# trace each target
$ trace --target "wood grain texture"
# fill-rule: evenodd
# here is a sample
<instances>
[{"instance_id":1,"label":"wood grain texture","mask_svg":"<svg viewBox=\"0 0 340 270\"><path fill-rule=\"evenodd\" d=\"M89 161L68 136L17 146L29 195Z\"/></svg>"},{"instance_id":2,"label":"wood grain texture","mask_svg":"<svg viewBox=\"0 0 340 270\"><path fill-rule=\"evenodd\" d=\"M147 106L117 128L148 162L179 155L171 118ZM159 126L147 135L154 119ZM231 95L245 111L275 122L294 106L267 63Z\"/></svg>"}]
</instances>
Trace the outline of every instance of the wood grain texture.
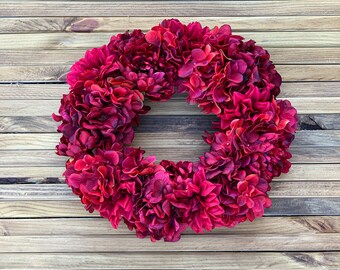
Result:
<instances>
[{"instance_id":1,"label":"wood grain texture","mask_svg":"<svg viewBox=\"0 0 340 270\"><path fill-rule=\"evenodd\" d=\"M46 82L65 82L67 73L68 73L70 66L49 65L47 66L0 66L0 82ZM276 65L277 70L285 80L285 82L308 81L340 81L340 65Z\"/></svg>"},{"instance_id":2,"label":"wood grain texture","mask_svg":"<svg viewBox=\"0 0 340 270\"><path fill-rule=\"evenodd\" d=\"M133 143L134 146L149 148L154 148L161 146L164 148L170 148L177 147L190 148L198 146L204 147L206 145L202 138L204 129L212 130L209 126L203 127L201 131L187 134L180 131L175 132L167 130L160 129L155 132L147 132L143 131L143 126L137 127L137 130ZM0 134L0 151L5 150L54 150L55 146L59 141L61 134L57 133L29 133L27 134ZM292 145L292 149L309 147L340 146L340 131L336 130L301 130L296 132L295 139Z\"/></svg>"},{"instance_id":3,"label":"wood grain texture","mask_svg":"<svg viewBox=\"0 0 340 270\"><path fill-rule=\"evenodd\" d=\"M81 49L66 49L52 50L54 49L47 50L35 51L33 55L28 55L26 50L6 50L0 51L0 65L5 66L33 66L31 65L39 66L50 65L52 64L56 66L65 65L71 65L80 58L84 56L85 50ZM271 60L276 64L340 64L340 48L331 47L333 48L278 48L266 47L271 56Z\"/></svg>"},{"instance_id":4,"label":"wood grain texture","mask_svg":"<svg viewBox=\"0 0 340 270\"><path fill-rule=\"evenodd\" d=\"M20 167L24 166L31 167L37 167L41 166L46 167L56 166L60 167L64 165L68 157L61 156L57 156L53 150L17 150L13 151L9 150L5 150L1 151L0 162L0 167ZM292 147L290 151L293 156L289 162L303 164L336 164L340 163L340 146L320 146L316 147L310 146L296 148ZM164 147L160 146L154 147L147 147L143 146L143 150L145 150L145 156L149 155L157 157L157 161L166 160L181 161L179 160L197 161L199 156L210 149L207 145L192 145L185 147L180 146L172 147Z\"/></svg>"},{"instance_id":5,"label":"wood grain texture","mask_svg":"<svg viewBox=\"0 0 340 270\"><path fill-rule=\"evenodd\" d=\"M67 94L69 86L65 83L55 84L21 84L16 83L12 84L0 84L0 100L60 100L63 94ZM300 81L296 82L286 82L281 85L281 92L278 97L279 99L296 97L320 97L322 91L322 97L340 97L340 82L324 82L320 81L310 82L303 82Z\"/></svg>"},{"instance_id":6,"label":"wood grain texture","mask_svg":"<svg viewBox=\"0 0 340 270\"><path fill-rule=\"evenodd\" d=\"M163 20L172 17L133 17L128 16L124 17L33 17L28 17L0 18L0 33L38 33L61 32L107 32L131 30L137 28L147 31L152 27L159 24ZM204 26L213 27L217 25L230 24L234 31L316 31L320 32L327 31L336 31L340 30L340 16L285 16L279 17L272 16L268 17L183 17L179 18L182 23L189 23L194 21L198 21Z\"/></svg>"},{"instance_id":7,"label":"wood grain texture","mask_svg":"<svg viewBox=\"0 0 340 270\"><path fill-rule=\"evenodd\" d=\"M0 219L0 236L7 236L60 235L97 235L99 227L102 235L128 235L135 234L135 232L128 230L125 226L121 226L117 229L112 229L111 225L106 219L98 217L82 218L61 218L39 219ZM332 216L317 216L275 217L266 217L250 222L241 223L233 228L217 228L210 232L205 232L208 234L238 235L242 234L295 234L336 233L340 233L340 217ZM195 234L191 229L187 229L183 234L190 235Z\"/></svg>"},{"instance_id":8,"label":"wood grain texture","mask_svg":"<svg viewBox=\"0 0 340 270\"><path fill-rule=\"evenodd\" d=\"M25 269L27 268L35 270L42 269L62 269L73 270L80 269L84 270L91 269L160 269L175 269L179 270L188 269L211 269L212 265L216 270L221 269L225 270L246 269L267 269L280 270L285 269L289 270L304 269L337 269L340 262L340 252L261 252L257 253L251 252L208 252L204 253L200 252L173 252L169 253L165 252L149 253L144 252L127 254L118 252L114 253L103 252L105 253L22 253L20 254L6 253L0 256L0 263L4 269Z\"/></svg>"},{"instance_id":9,"label":"wood grain texture","mask_svg":"<svg viewBox=\"0 0 340 270\"><path fill-rule=\"evenodd\" d=\"M62 200L48 201L28 200L26 201L0 201L0 218L46 218L59 217L57 218L66 217L92 217L99 215L95 213L91 214L85 211L83 205L78 201L66 201ZM273 204L271 208L265 210L265 216L314 216L318 215L335 216L340 216L340 201L338 198L326 197L321 198L275 198L272 200Z\"/></svg>"},{"instance_id":10,"label":"wood grain texture","mask_svg":"<svg viewBox=\"0 0 340 270\"><path fill-rule=\"evenodd\" d=\"M24 184L22 185L19 184L15 185L0 185L0 201L14 201L39 200L43 201L56 200L63 200L67 201L80 200L75 196L73 195L71 190L66 184ZM327 181L311 183L307 181L305 182L275 182L271 183L271 190L269 193L272 198L297 198L326 197L340 197L340 181L335 182Z\"/></svg>"},{"instance_id":11,"label":"wood grain texture","mask_svg":"<svg viewBox=\"0 0 340 270\"><path fill-rule=\"evenodd\" d=\"M109 42L111 36L117 34L117 32L105 33L45 33L23 34L14 35L10 34L0 34L0 50L17 50L28 49L36 51L48 49L81 49L86 50L94 47L98 47ZM332 32L303 32L303 38L301 38L301 32L235 32L234 34L242 35L246 39L253 39L260 45L264 47L289 48L313 48L317 47L328 48L339 47L340 43L340 39L339 34Z\"/></svg>"},{"instance_id":12,"label":"wood grain texture","mask_svg":"<svg viewBox=\"0 0 340 270\"><path fill-rule=\"evenodd\" d=\"M242 1L242 3L235 1L168 1L164 2L158 1L141 1L137 2L129 1L117 1L113 2L109 1L60 1L56 2L50 1L15 1L3 1L0 16L14 17L29 16L45 17L54 16L126 16L161 17L166 16L171 17L194 16L231 16L235 17L246 16L270 16L329 15L340 16L340 2L328 0L318 1L313 0L295 1Z\"/></svg>"},{"instance_id":13,"label":"wood grain texture","mask_svg":"<svg viewBox=\"0 0 340 270\"><path fill-rule=\"evenodd\" d=\"M31 100L27 102L24 100L0 100L0 116L28 116L32 117L41 116L50 116L53 112L57 113L60 105L60 100ZM298 111L301 114L336 114L340 113L340 97L295 97L289 99L293 105ZM148 113L148 115L187 115L202 115L202 112L195 106L189 105L182 99L180 100L176 99L172 99L167 102L152 102L146 101L145 104L153 108ZM15 107L15 111L11 109Z\"/></svg>"},{"instance_id":14,"label":"wood grain texture","mask_svg":"<svg viewBox=\"0 0 340 270\"><path fill-rule=\"evenodd\" d=\"M0 167L0 184L45 184L52 183L57 184L64 183L65 179L61 176L65 169L64 166L57 167L56 165L52 167ZM340 181L340 164L293 164L288 174L283 174L279 177L272 180L275 181L308 181L312 182L335 181Z\"/></svg>"},{"instance_id":15,"label":"wood grain texture","mask_svg":"<svg viewBox=\"0 0 340 270\"><path fill-rule=\"evenodd\" d=\"M271 251L322 251L331 250L335 251L340 250L340 234L336 233L329 233L327 234L300 234L298 238L295 234L289 235L275 235L267 234L245 235L207 235L199 237L187 235L183 236L180 241L174 243L160 242L153 243L149 240L141 241L136 241L135 236L120 236L108 237L104 235L96 236L75 236L69 235L65 237L59 236L10 236L0 237L0 252L38 252L42 253L49 252L118 252L122 250L129 252L139 252L142 250L145 252L156 252L165 251L169 252L176 251Z\"/></svg>"},{"instance_id":16,"label":"wood grain texture","mask_svg":"<svg viewBox=\"0 0 340 270\"><path fill-rule=\"evenodd\" d=\"M174 115L170 116L150 115L141 117L140 128L139 130L147 132L151 132L155 130L155 128L170 131L176 130L180 132L191 133L201 132L205 129L210 129L211 125L211 122L216 120L216 116L190 115ZM52 133L56 131L58 123L54 122L51 116L0 116L0 133ZM340 128L339 114L309 114L305 115L301 114L299 117L299 128L303 130L335 130ZM159 123L163 123L160 127Z\"/></svg>"}]
</instances>

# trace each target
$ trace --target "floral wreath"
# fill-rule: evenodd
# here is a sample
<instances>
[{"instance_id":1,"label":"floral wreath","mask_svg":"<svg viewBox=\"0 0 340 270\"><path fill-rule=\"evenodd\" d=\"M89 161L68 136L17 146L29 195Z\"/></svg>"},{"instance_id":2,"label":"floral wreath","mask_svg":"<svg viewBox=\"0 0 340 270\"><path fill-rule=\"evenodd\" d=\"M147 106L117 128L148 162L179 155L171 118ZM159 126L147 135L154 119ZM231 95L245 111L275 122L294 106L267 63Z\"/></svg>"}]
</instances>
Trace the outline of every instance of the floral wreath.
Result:
<instances>
[{"instance_id":1,"label":"floral wreath","mask_svg":"<svg viewBox=\"0 0 340 270\"><path fill-rule=\"evenodd\" d=\"M97 211L117 228L121 220L141 238L148 236L154 241L162 238L166 241L178 241L183 231L190 227L196 233L222 226L232 227L241 222L263 216L264 209L272 206L268 195L271 179L289 171L291 155L288 150L297 128L297 113L288 100L276 100L280 91L281 77L270 60L268 52L251 40L243 42L243 37L232 34L230 26L225 25L211 29L196 22L185 25L175 19L165 20L144 34L140 29L113 36L107 45L87 51L84 57L73 65L67 79L71 91L62 97L59 115L52 114L55 121L62 121L57 131L63 134L56 149L57 155L69 156L64 174L67 182L89 212ZM205 152L197 162L163 160L158 164L153 156L145 157L142 149L129 146L134 138L133 126L138 125L140 115L148 112L151 108L144 105L144 98L154 101L166 101L176 92L186 92L188 104L196 104L207 114L215 114L219 121L213 124L214 133L206 133L204 140L210 147L210 152Z\"/></svg>"}]
</instances>

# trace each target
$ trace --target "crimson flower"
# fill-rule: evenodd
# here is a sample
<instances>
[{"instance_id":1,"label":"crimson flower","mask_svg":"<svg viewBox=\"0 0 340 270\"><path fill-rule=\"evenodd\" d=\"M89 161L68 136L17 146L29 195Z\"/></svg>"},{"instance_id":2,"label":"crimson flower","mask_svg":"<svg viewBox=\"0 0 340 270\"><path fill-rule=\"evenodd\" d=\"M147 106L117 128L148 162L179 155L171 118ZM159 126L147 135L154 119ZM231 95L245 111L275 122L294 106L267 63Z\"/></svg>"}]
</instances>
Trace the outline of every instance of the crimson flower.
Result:
<instances>
[{"instance_id":1,"label":"crimson flower","mask_svg":"<svg viewBox=\"0 0 340 270\"><path fill-rule=\"evenodd\" d=\"M243 37L233 34L229 24L214 28L204 27L197 22L186 25L175 19L169 19L154 27L145 34L140 29L112 36L108 44L87 51L84 56L72 66L67 78L70 90L62 99L58 114L53 114L53 119L60 123L57 131L63 134L56 148L57 155L68 156L65 173L66 182L90 212L96 211L116 228L122 221L141 238L148 237L152 240L178 241L185 230L189 227L198 234L219 226L232 227L239 223L261 217L271 204L268 193L272 179L289 170L291 154L289 150L298 124L297 113L289 101L277 99L282 81L266 50L252 40L244 41ZM187 103L196 104L207 114L215 114L219 120L213 124L214 132L205 134L204 139L211 149L200 156L197 162L182 161L175 163L166 159L156 164L154 156L144 157L145 151L131 146L134 136L134 127L139 124L140 117L151 109L144 104L145 98L154 101L167 101L176 92L187 92Z\"/></svg>"},{"instance_id":2,"label":"crimson flower","mask_svg":"<svg viewBox=\"0 0 340 270\"><path fill-rule=\"evenodd\" d=\"M205 175L203 170L199 170L194 173L192 182L188 183L187 189L185 191L181 190L179 192L183 197L188 198L189 206L187 210L184 214L184 218L188 219L188 223L191 227L196 233L201 233L204 229L209 231L213 229L214 227L223 225L222 218L223 210L218 199L218 196L221 190L222 186L218 184L214 184L206 179Z\"/></svg>"}]
</instances>

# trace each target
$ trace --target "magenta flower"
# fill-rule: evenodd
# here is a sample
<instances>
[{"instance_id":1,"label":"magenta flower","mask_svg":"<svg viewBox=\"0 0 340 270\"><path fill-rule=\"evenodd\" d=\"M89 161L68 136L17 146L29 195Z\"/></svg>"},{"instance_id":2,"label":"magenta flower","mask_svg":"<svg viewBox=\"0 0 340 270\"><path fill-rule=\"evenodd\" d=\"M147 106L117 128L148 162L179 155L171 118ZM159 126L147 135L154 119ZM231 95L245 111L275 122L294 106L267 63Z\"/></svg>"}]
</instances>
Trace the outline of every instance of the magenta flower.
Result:
<instances>
[{"instance_id":1,"label":"magenta flower","mask_svg":"<svg viewBox=\"0 0 340 270\"><path fill-rule=\"evenodd\" d=\"M180 198L177 197L175 191L181 183L177 183L177 181L182 182L186 174L180 173L185 171L186 164L167 163L166 161L162 161L161 163L166 166L163 170L156 172L153 177L149 178L146 182L145 187L142 191L143 197L138 204L136 215L139 217L135 224L137 236L143 238L149 235L152 241L158 240L162 238L166 241L176 241L180 239L180 235L188 226L182 216L182 212L187 211L187 207L185 204L186 199ZM167 169L176 170L176 173L169 173L164 171ZM179 171L175 168L181 168L181 166L184 170L180 169ZM192 170L190 170L188 174L192 175ZM184 181L192 181L188 179Z\"/></svg>"},{"instance_id":2,"label":"magenta flower","mask_svg":"<svg viewBox=\"0 0 340 270\"><path fill-rule=\"evenodd\" d=\"M80 159L71 161L67 163L67 168L64 174L66 177L66 181L71 188L81 199L88 209L95 210L100 208L100 204L109 199L113 195L118 176L116 174L115 167L119 162L121 154L115 151L108 151L94 156L86 155Z\"/></svg>"},{"instance_id":3,"label":"magenta flower","mask_svg":"<svg viewBox=\"0 0 340 270\"><path fill-rule=\"evenodd\" d=\"M240 60L232 61L228 62L228 63L225 68L226 74L226 78L233 83L242 83L243 81L243 75L247 69L247 65L245 61L241 59Z\"/></svg>"},{"instance_id":4,"label":"magenta flower","mask_svg":"<svg viewBox=\"0 0 340 270\"><path fill-rule=\"evenodd\" d=\"M192 182L188 184L186 197L188 197L189 201L189 209L184 215L188 220L188 222L192 229L197 233L202 233L204 229L209 231L213 229L214 227L223 225L222 219L223 209L220 205L218 198L222 186L218 184L214 184L207 180L203 170L199 170L195 173L194 173Z\"/></svg>"},{"instance_id":5,"label":"magenta flower","mask_svg":"<svg viewBox=\"0 0 340 270\"><path fill-rule=\"evenodd\" d=\"M175 19L169 19L144 34L140 29L113 36L107 45L87 51L84 57L73 65L67 77L70 92L62 97L59 113L52 116L55 121L61 122L58 129L62 136L56 148L57 155L69 156L64 174L68 185L90 212L96 211L111 222L116 229L122 221L141 238L148 237L152 240L178 241L185 230L189 227L198 234L219 226L231 227L247 220L251 221L263 215L265 208L272 206L268 195L271 179L289 171L291 155L289 151L298 124L297 113L288 100L276 100L280 92L281 78L271 61L268 52L251 40L245 42L242 36L233 35L229 24L211 29L196 22L185 25ZM196 104L207 114L214 113L219 121L213 123L214 132L205 134L204 141L210 146L210 150L200 156L198 162L181 161L176 163L163 159L158 165L154 156L145 157L143 149L131 147L134 136L134 127L139 124L140 115L146 114L151 108L144 105L145 98L154 101L167 101L176 92L187 92L187 102Z\"/></svg>"},{"instance_id":6,"label":"magenta flower","mask_svg":"<svg viewBox=\"0 0 340 270\"><path fill-rule=\"evenodd\" d=\"M199 48L193 49L191 52L191 56L192 60L187 63L180 68L178 72L179 73L179 77L186 78L184 77L190 76L197 67L203 67L208 65L211 61L218 53L216 52L211 52L212 49L210 45L206 45L203 51L201 48Z\"/></svg>"}]
</instances>

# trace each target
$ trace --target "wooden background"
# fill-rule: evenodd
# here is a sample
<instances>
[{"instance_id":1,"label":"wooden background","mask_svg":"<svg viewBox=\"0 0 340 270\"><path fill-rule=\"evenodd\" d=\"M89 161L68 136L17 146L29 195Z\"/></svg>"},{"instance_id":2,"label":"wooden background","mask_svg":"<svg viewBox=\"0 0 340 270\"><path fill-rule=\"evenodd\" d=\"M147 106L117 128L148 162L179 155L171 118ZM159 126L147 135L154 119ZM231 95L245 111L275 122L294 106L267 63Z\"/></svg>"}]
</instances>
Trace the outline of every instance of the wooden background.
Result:
<instances>
[{"instance_id":1,"label":"wooden background","mask_svg":"<svg viewBox=\"0 0 340 270\"><path fill-rule=\"evenodd\" d=\"M340 0L242 1L167 1L163 2L143 1L134 2L96 1L2 1L0 6L0 269L270 269L340 269L340 18ZM57 124L52 121L51 113L57 111L62 93L66 93L65 75L72 63L83 55L86 49L106 43L112 34L134 28L148 29L161 21L165 17L178 17L184 22L197 21L210 26L230 23L235 32L253 39L268 49L284 80L281 97L290 99L299 112L299 129L292 147L293 165L291 172L275 180L272 185L273 207L265 212L265 217L252 223L243 224L233 229L219 229L205 235L194 235L189 230L178 243L151 243L148 239L140 240L124 228L114 231L107 221L85 211L76 197L72 195L61 176L65 158L54 155L54 147L60 136L56 131ZM151 113L144 117L136 136L135 145L143 146L149 154L155 154L160 158L193 160L207 148L201 140L203 130L208 129L213 117L201 115L198 110L185 104L182 98L176 98L166 103L153 104Z\"/></svg>"}]
</instances>

